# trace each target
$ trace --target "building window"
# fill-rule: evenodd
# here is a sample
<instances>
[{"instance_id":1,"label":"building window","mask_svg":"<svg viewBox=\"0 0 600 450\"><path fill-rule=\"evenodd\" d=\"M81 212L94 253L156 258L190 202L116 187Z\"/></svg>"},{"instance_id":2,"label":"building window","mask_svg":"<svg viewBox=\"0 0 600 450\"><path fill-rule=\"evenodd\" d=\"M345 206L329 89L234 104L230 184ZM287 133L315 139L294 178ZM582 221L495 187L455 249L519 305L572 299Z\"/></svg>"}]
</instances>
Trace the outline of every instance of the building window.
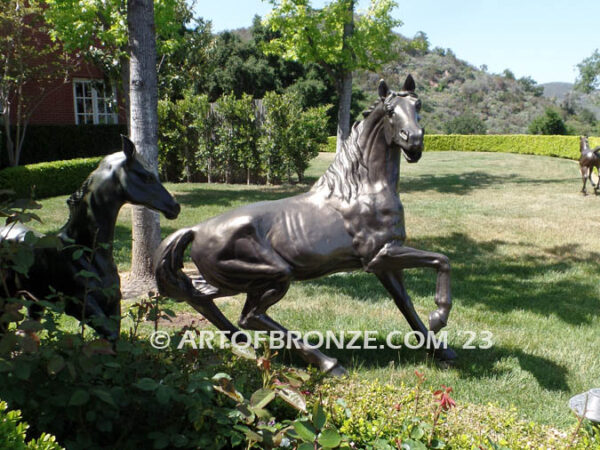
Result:
<instances>
[{"instance_id":1,"label":"building window","mask_svg":"<svg viewBox=\"0 0 600 450\"><path fill-rule=\"evenodd\" d=\"M110 89L106 87L103 81L99 80L80 80L76 79L73 83L75 110L75 118L76 124L117 124L118 122L116 95L115 88Z\"/></svg>"}]
</instances>

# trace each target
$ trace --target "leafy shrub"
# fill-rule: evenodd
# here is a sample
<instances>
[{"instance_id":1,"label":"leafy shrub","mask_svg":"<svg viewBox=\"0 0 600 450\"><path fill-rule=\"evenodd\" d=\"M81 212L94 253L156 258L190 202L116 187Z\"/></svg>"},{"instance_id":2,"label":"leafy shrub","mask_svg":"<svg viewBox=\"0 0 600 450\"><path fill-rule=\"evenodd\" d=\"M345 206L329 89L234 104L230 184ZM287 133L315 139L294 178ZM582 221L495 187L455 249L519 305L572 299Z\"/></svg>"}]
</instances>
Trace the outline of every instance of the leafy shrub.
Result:
<instances>
[{"instance_id":1,"label":"leafy shrub","mask_svg":"<svg viewBox=\"0 0 600 450\"><path fill-rule=\"evenodd\" d=\"M0 189L6 189L13 190L19 197L29 197L33 188L35 193L35 198L43 198L60 195L69 194L77 190L90 173L96 168L101 158L85 158L62 161L55 161L7 168L0 171Z\"/></svg>"},{"instance_id":2,"label":"leafy shrub","mask_svg":"<svg viewBox=\"0 0 600 450\"><path fill-rule=\"evenodd\" d=\"M46 433L42 433L38 439L34 439L27 441L26 433L29 427L26 422L22 422L21 411L9 411L6 402L0 400L0 448L4 449L21 450L29 449L36 450L59 450L63 448L56 442L55 437Z\"/></svg>"},{"instance_id":3,"label":"leafy shrub","mask_svg":"<svg viewBox=\"0 0 600 450\"><path fill-rule=\"evenodd\" d=\"M302 109L299 94L293 91L284 94L266 93L261 107L255 104L250 96L244 95L238 99L232 94L222 96L215 104L210 104L206 96L196 96L187 92L183 99L173 102L166 100L159 102L159 169L164 178L175 181L222 181L228 183L279 183L286 179L290 181L293 173L301 180L310 160L317 154L321 144L325 142L327 123L327 106Z\"/></svg>"},{"instance_id":4,"label":"leafy shrub","mask_svg":"<svg viewBox=\"0 0 600 450\"><path fill-rule=\"evenodd\" d=\"M425 151L470 151L516 153L558 157L570 159L579 159L579 136L515 135L425 135ZM590 146L600 145L600 138L590 138Z\"/></svg>"},{"instance_id":5,"label":"leafy shrub","mask_svg":"<svg viewBox=\"0 0 600 450\"><path fill-rule=\"evenodd\" d=\"M578 160L580 155L579 148L579 136L512 135L432 135L425 134L425 151L468 151L514 153L549 156ZM335 152L336 136L328 137L327 149L322 151ZM600 146L600 137L589 137L590 147Z\"/></svg>"},{"instance_id":6,"label":"leafy shrub","mask_svg":"<svg viewBox=\"0 0 600 450\"><path fill-rule=\"evenodd\" d=\"M335 136L329 136L327 139L327 143L321 146L320 151L323 152L336 153L336 149L337 137Z\"/></svg>"},{"instance_id":7,"label":"leafy shrub","mask_svg":"<svg viewBox=\"0 0 600 450\"><path fill-rule=\"evenodd\" d=\"M299 181L303 182L303 175L311 159L317 156L320 146L327 139L326 116L329 106L301 109L298 94L288 93L281 95L273 93L267 93L263 100L265 115L259 145L260 152L266 172L268 182L276 183L286 178L291 182L291 174L296 173Z\"/></svg>"},{"instance_id":8,"label":"leafy shrub","mask_svg":"<svg viewBox=\"0 0 600 450\"><path fill-rule=\"evenodd\" d=\"M465 134L469 135L476 134L485 134L487 130L484 122L473 113L465 113L455 117L445 124L445 130L447 134Z\"/></svg>"},{"instance_id":9,"label":"leafy shrub","mask_svg":"<svg viewBox=\"0 0 600 450\"><path fill-rule=\"evenodd\" d=\"M342 435L354 443L354 448L379 449L424 449L428 448L459 449L493 448L500 450L528 448L565 448L570 444L572 448L581 450L600 446L600 428L587 424L580 426L576 422L569 431L565 432L519 418L515 410L505 410L489 405L455 404L449 395L452 390L444 386L438 391L433 392L423 386L424 375L416 372L419 378L414 386L394 386L377 381L367 382L356 377L342 381L330 380L319 386L316 395L321 395L332 422Z\"/></svg>"},{"instance_id":10,"label":"leafy shrub","mask_svg":"<svg viewBox=\"0 0 600 450\"><path fill-rule=\"evenodd\" d=\"M531 123L528 128L529 133L533 134L550 135L567 135L567 127L557 111L547 107L543 115L536 117Z\"/></svg>"}]
</instances>

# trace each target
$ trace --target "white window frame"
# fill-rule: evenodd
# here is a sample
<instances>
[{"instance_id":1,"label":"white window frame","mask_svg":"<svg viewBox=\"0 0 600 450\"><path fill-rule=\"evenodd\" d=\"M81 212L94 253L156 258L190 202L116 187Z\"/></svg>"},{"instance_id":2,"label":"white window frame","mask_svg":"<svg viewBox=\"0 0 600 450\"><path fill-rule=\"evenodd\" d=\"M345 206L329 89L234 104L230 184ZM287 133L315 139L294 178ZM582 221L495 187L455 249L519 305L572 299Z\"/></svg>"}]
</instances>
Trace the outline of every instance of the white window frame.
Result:
<instances>
[{"instance_id":1,"label":"white window frame","mask_svg":"<svg viewBox=\"0 0 600 450\"><path fill-rule=\"evenodd\" d=\"M116 110L108 114L99 112L98 103L98 99L108 99L108 97L100 97L98 91L93 85L95 83L100 83L104 84L103 80L79 78L73 78L73 96L74 106L75 124L80 125L79 114L90 114L86 111L78 111L77 103L78 98L83 99L85 106L85 97L78 97L76 87L78 83L87 85L88 89L90 89L92 94L92 124L100 124L99 116L104 116L111 119L104 124L118 124L118 115ZM112 86L112 97L110 100L113 104L117 105L116 96L116 90L115 86Z\"/></svg>"}]
</instances>

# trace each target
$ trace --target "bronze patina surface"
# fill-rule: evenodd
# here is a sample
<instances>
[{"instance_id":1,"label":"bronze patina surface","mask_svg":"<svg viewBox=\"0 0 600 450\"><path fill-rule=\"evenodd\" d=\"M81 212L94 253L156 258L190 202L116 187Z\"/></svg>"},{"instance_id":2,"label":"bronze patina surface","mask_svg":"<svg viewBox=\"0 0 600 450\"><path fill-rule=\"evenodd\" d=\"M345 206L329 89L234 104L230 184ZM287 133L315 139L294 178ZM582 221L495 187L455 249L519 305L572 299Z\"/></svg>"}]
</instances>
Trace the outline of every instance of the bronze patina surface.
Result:
<instances>
[{"instance_id":1,"label":"bronze patina surface","mask_svg":"<svg viewBox=\"0 0 600 450\"><path fill-rule=\"evenodd\" d=\"M414 249L404 245L406 237L403 208L397 192L401 153L409 163L416 163L422 156L424 131L417 121L421 103L416 94L414 79L409 74L400 92L391 91L382 79L379 86L379 100L363 113L365 119L354 124L350 136L326 172L307 193L284 199L247 205L210 219L195 226L177 231L164 240L155 255L155 271L159 290L163 295L189 303L220 330L233 334L238 330L213 303L215 298L241 293L248 295L238 324L245 329L289 332L269 316L266 311L285 295L292 281L318 278L335 272L361 270L373 273L386 288L413 329L426 335L428 330L417 314L403 283L403 269L427 266L437 271L436 303L438 307L429 317L429 329L436 332L446 325L451 307L449 261L445 255ZM334 374L343 373L345 369L335 360L299 341L294 345L306 361ZM190 244L192 259L200 274L200 282L194 282L182 271L184 252ZM435 351L435 356L442 361L457 357L450 348Z\"/></svg>"},{"instance_id":2,"label":"bronze patina surface","mask_svg":"<svg viewBox=\"0 0 600 450\"><path fill-rule=\"evenodd\" d=\"M594 190L597 195L600 188L600 146L593 149L590 149L587 137L581 136L580 139L580 151L581 155L579 161L580 169L583 181L582 193L587 196L586 185L588 178ZM592 179L593 168L596 168L598 179L595 186Z\"/></svg>"},{"instance_id":3,"label":"bronze patina surface","mask_svg":"<svg viewBox=\"0 0 600 450\"><path fill-rule=\"evenodd\" d=\"M113 340L118 338L121 294L118 270L113 258L113 247L114 231L118 213L122 206L127 203L145 206L161 212L169 219L176 219L181 207L166 190L155 175L146 169L138 159L134 145L128 138L123 137L123 151L112 154L103 159L96 170L91 173L78 191L71 195L67 201L71 216L57 234L63 248L34 248L35 260L26 277L11 273L8 280L9 290L13 292L20 290L26 291L38 299L44 299L54 290L67 300L66 312L80 320L84 317L95 319L89 324L103 336ZM0 240L7 239L26 245L25 237L28 232L34 232L38 237L42 235L21 224L12 224L0 228ZM34 317L40 313L38 308L29 311ZM86 271L94 276L80 276L81 271ZM81 248L92 249L78 256Z\"/></svg>"}]
</instances>

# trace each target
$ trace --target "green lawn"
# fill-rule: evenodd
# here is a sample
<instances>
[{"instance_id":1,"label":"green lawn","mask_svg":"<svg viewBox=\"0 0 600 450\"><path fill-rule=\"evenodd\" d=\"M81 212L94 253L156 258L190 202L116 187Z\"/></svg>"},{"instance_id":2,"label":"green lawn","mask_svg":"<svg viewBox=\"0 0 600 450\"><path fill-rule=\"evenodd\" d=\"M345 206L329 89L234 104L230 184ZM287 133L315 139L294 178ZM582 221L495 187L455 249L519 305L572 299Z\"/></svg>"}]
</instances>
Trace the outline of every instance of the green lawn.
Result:
<instances>
[{"instance_id":1,"label":"green lawn","mask_svg":"<svg viewBox=\"0 0 600 450\"><path fill-rule=\"evenodd\" d=\"M454 307L447 329L450 343L460 355L455 367L444 371L429 361L422 350L352 350L330 351L349 369L358 371L362 378L414 384L414 370L426 371L428 384L435 388L443 384L453 387L456 401L483 404L491 402L506 408L514 405L523 417L559 427L574 423L566 402L572 395L600 385L600 197L582 197L577 162L545 157L494 153L426 152L418 165L402 164L400 190L406 213L408 245L447 254L451 258ZM409 331L407 324L375 277L364 273L340 274L294 285L286 297L270 310L275 318L293 330L380 330L380 344L388 331ZM284 197L306 190L308 186L265 187L186 184L167 184L168 189L175 193L183 208L179 218L171 222L162 219L164 235L244 203ZM416 270L406 272L407 287L423 319L434 307L435 276L432 271ZM116 256L122 271L129 271L130 230L128 208L124 208L118 221ZM56 230L66 219L65 196L42 201L43 231ZM493 333L494 346L487 350L461 349L469 331ZM312 181L323 172L334 155L322 154L312 165L308 175ZM219 301L229 318L236 319L243 303L239 297ZM191 314L194 310L182 304L177 309Z\"/></svg>"}]
</instances>

